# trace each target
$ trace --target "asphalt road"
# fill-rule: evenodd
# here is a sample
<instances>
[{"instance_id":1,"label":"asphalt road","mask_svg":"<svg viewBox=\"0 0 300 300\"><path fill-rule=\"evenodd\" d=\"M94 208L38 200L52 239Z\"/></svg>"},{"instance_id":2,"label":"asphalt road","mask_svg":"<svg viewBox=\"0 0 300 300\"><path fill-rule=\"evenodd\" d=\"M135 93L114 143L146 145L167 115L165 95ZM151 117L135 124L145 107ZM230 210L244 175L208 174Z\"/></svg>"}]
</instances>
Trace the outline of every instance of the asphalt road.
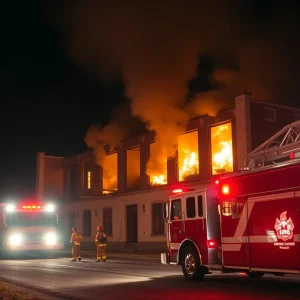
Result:
<instances>
[{"instance_id":1,"label":"asphalt road","mask_svg":"<svg viewBox=\"0 0 300 300\"><path fill-rule=\"evenodd\" d=\"M188 282L183 277L179 266L169 266L140 261L126 261L110 260L105 263L96 263L94 259L85 259L81 262L72 262L67 258L53 258L48 259L0 260L0 280L14 282L23 287L46 293L45 299L50 299L52 295L60 299L140 299L185 299L183 298L211 300L222 299L238 300L259 299L300 299L300 277L293 276L285 277L266 276L260 279L248 279L244 274L220 274L216 273L206 276L205 282Z\"/></svg>"}]
</instances>

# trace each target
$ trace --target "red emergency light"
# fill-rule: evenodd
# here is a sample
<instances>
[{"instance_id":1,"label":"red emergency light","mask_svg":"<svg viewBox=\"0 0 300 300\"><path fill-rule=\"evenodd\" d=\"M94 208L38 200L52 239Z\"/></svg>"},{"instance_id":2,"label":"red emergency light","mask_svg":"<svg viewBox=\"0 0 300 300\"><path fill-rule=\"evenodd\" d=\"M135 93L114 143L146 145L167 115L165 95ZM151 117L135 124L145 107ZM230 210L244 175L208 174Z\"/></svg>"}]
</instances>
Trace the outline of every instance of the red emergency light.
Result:
<instances>
[{"instance_id":1,"label":"red emergency light","mask_svg":"<svg viewBox=\"0 0 300 300\"><path fill-rule=\"evenodd\" d=\"M289 154L290 159L295 159L300 158L300 152L293 152Z\"/></svg>"},{"instance_id":2,"label":"red emergency light","mask_svg":"<svg viewBox=\"0 0 300 300\"><path fill-rule=\"evenodd\" d=\"M178 193L182 193L183 191L183 189L175 189L171 192L175 194Z\"/></svg>"},{"instance_id":3,"label":"red emergency light","mask_svg":"<svg viewBox=\"0 0 300 300\"><path fill-rule=\"evenodd\" d=\"M216 248L217 246L217 242L214 240L208 240L207 243L208 248Z\"/></svg>"},{"instance_id":4,"label":"red emergency light","mask_svg":"<svg viewBox=\"0 0 300 300\"><path fill-rule=\"evenodd\" d=\"M226 185L223 185L221 190L224 195L228 195L230 191L229 185L228 184L224 184Z\"/></svg>"}]
</instances>

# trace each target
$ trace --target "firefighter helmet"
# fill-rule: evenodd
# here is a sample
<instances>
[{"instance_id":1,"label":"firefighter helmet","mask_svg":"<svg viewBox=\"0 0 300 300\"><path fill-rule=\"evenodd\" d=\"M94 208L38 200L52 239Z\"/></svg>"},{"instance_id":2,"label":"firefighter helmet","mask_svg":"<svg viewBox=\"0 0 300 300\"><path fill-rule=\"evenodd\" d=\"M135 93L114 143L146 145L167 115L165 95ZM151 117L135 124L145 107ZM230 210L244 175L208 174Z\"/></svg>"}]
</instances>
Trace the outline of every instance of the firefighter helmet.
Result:
<instances>
[{"instance_id":1,"label":"firefighter helmet","mask_svg":"<svg viewBox=\"0 0 300 300\"><path fill-rule=\"evenodd\" d=\"M97 231L101 231L102 230L102 226L98 226L97 229Z\"/></svg>"}]
</instances>

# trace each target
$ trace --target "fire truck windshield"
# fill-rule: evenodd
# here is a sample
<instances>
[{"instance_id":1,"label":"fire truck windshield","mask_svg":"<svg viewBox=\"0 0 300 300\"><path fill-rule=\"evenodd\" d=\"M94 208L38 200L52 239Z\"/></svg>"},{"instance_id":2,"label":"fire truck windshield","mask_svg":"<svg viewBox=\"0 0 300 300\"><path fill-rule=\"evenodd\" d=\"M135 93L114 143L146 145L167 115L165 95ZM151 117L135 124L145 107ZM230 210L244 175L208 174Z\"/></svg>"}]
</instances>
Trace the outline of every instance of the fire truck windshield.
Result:
<instances>
[{"instance_id":1,"label":"fire truck windshield","mask_svg":"<svg viewBox=\"0 0 300 300\"><path fill-rule=\"evenodd\" d=\"M5 216L5 220L8 227L26 227L45 226L56 226L57 222L57 217L55 213L43 212L17 212L13 213L7 213Z\"/></svg>"}]
</instances>

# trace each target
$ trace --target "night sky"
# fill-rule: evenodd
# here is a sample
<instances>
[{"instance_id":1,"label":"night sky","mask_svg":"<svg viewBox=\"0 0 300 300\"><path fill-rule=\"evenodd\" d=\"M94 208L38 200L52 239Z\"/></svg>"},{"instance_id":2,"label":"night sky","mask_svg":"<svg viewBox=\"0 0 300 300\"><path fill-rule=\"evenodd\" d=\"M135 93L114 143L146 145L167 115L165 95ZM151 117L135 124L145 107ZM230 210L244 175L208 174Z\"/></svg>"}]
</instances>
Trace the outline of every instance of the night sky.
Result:
<instances>
[{"instance_id":1,"label":"night sky","mask_svg":"<svg viewBox=\"0 0 300 300\"><path fill-rule=\"evenodd\" d=\"M208 8L206 1L189 1L182 7L184 1L138 1L116 1L113 5L100 1L2 1L0 7L1 46L0 50L1 102L1 142L0 198L34 195L36 152L44 151L49 155L68 156L88 149L83 139L89 127L96 122L104 126L110 122L112 115L112 108L125 103L125 108L115 110L118 125L137 130L136 123L125 116L127 111L129 116L131 98L133 115L152 125L147 128L158 130L149 111L164 99L166 111L193 103L194 100L226 103L236 95L247 90L252 92L255 98L300 107L299 96L300 89L299 78L299 12L296 1L228 1L219 8L218 1L211 1Z\"/></svg>"}]
</instances>

